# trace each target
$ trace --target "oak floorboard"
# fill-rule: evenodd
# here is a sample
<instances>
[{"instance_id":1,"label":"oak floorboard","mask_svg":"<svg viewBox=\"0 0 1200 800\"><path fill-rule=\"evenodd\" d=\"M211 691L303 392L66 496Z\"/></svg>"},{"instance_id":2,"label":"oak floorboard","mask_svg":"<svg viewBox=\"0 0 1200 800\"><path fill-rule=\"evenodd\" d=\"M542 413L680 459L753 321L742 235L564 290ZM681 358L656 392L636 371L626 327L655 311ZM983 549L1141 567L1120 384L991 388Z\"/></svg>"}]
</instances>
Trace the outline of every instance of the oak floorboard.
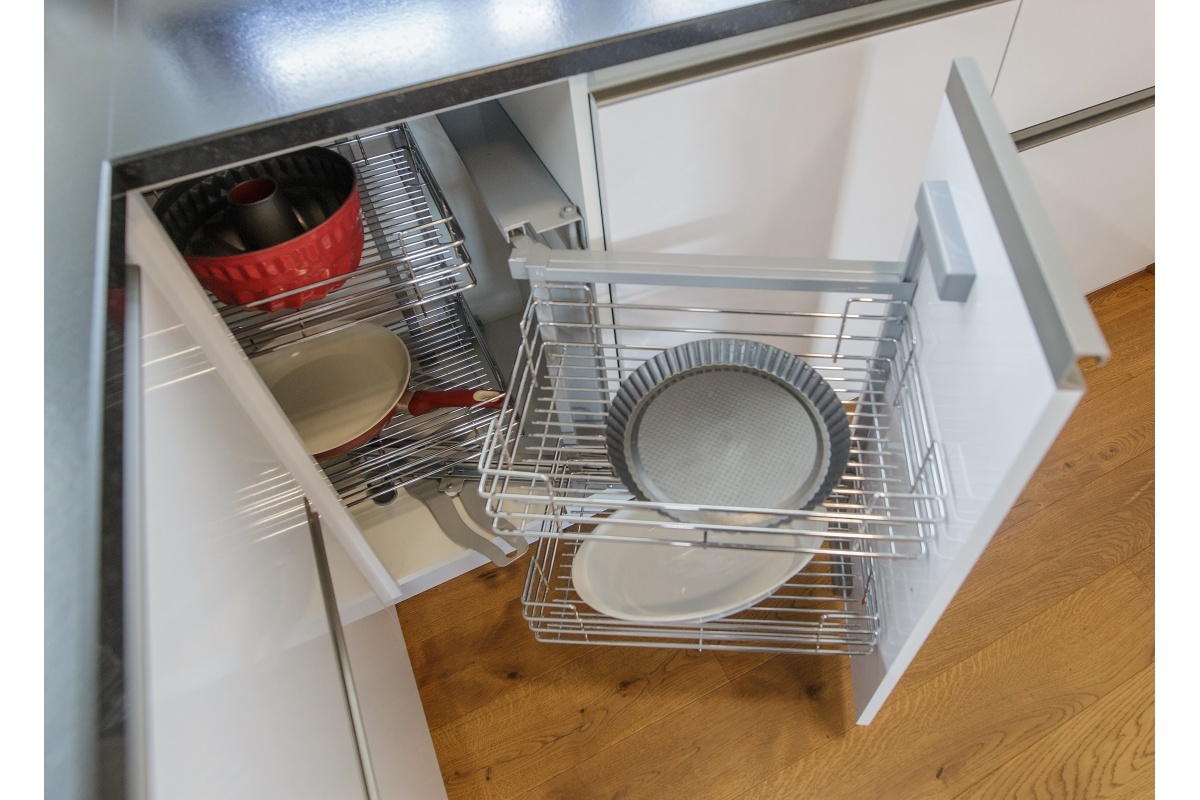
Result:
<instances>
[{"instance_id":1,"label":"oak floorboard","mask_svg":"<svg viewBox=\"0 0 1200 800\"><path fill-rule=\"evenodd\" d=\"M1154 454L1152 450L1089 485L1086 491L1073 493L994 538L906 672L901 682L910 691L1120 564L1152 543L1154 532Z\"/></svg>"},{"instance_id":2,"label":"oak floorboard","mask_svg":"<svg viewBox=\"0 0 1200 800\"><path fill-rule=\"evenodd\" d=\"M729 680L733 680L744 673L759 666L769 660L778 657L776 653L752 652L714 651L714 655Z\"/></svg>"},{"instance_id":3,"label":"oak floorboard","mask_svg":"<svg viewBox=\"0 0 1200 800\"><path fill-rule=\"evenodd\" d=\"M1114 789L1104 800L1152 800L1155 796L1156 778L1154 769L1145 769L1134 774L1128 783L1118 789Z\"/></svg>"},{"instance_id":4,"label":"oak floorboard","mask_svg":"<svg viewBox=\"0 0 1200 800\"><path fill-rule=\"evenodd\" d=\"M1142 582L1123 566L1111 571L885 708L868 727L854 727L833 742L777 772L742 795L737 800L780 800L804 797L827 799L954 797L1056 731L1147 668L1154 661L1153 602Z\"/></svg>"},{"instance_id":5,"label":"oak floorboard","mask_svg":"<svg viewBox=\"0 0 1200 800\"><path fill-rule=\"evenodd\" d=\"M1098 394L1108 390L1153 367L1155 337L1154 310L1152 305L1149 309L1128 311L1100 326L1111 351L1110 359L1102 367L1092 363L1084 363L1081 367L1081 373L1089 392Z\"/></svg>"},{"instance_id":6,"label":"oak floorboard","mask_svg":"<svg viewBox=\"0 0 1200 800\"><path fill-rule=\"evenodd\" d=\"M576 659L587 657L596 646L551 646L538 643L522 616L522 605L519 597L487 610L422 641L406 643L430 728L435 730L536 678Z\"/></svg>"},{"instance_id":7,"label":"oak floorboard","mask_svg":"<svg viewBox=\"0 0 1200 800\"><path fill-rule=\"evenodd\" d=\"M1119 388L1129 390L1130 399L1115 389L1097 397L1086 395L1007 515L1001 527L1002 531L1042 510L1064 496L1083 487L1155 446L1154 372L1152 368L1130 379Z\"/></svg>"},{"instance_id":8,"label":"oak floorboard","mask_svg":"<svg viewBox=\"0 0 1200 800\"><path fill-rule=\"evenodd\" d=\"M1152 665L1102 698L1093 706L1087 709L959 795L962 800L988 800L999 797L1026 798L1086 798L1100 800L1124 794L1134 787L1144 787L1146 773L1151 776L1150 786L1152 795L1154 764L1154 709L1155 669Z\"/></svg>"},{"instance_id":9,"label":"oak floorboard","mask_svg":"<svg viewBox=\"0 0 1200 800\"><path fill-rule=\"evenodd\" d=\"M1155 282L1153 274L1147 269L1133 274L1088 294L1087 299L1090 307L1099 324L1103 327L1114 319L1132 311L1145 311L1153 308L1155 297Z\"/></svg>"},{"instance_id":10,"label":"oak floorboard","mask_svg":"<svg viewBox=\"0 0 1200 800\"><path fill-rule=\"evenodd\" d=\"M556 776L550 781L532 788L512 800L597 800L601 797L584 783L574 768Z\"/></svg>"},{"instance_id":11,"label":"oak floorboard","mask_svg":"<svg viewBox=\"0 0 1200 800\"><path fill-rule=\"evenodd\" d=\"M450 796L501 800L512 797L567 771L591 754L617 742L633 738L644 727L685 707L728 682L712 654L681 650L603 647L433 732L433 742Z\"/></svg>"},{"instance_id":12,"label":"oak floorboard","mask_svg":"<svg viewBox=\"0 0 1200 800\"><path fill-rule=\"evenodd\" d=\"M457 625L467 619L520 597L525 578L528 555L504 568L490 564L482 566L456 579L431 588L397 604L397 611L406 642L411 646Z\"/></svg>"},{"instance_id":13,"label":"oak floorboard","mask_svg":"<svg viewBox=\"0 0 1200 800\"><path fill-rule=\"evenodd\" d=\"M790 656L770 660L658 722L648 726L575 765L573 775L558 776L527 795L531 797L563 797L567 782L581 782L588 790L581 798L689 798L730 797L762 780L786 764L831 742L853 726L849 669L843 660L814 656Z\"/></svg>"}]
</instances>

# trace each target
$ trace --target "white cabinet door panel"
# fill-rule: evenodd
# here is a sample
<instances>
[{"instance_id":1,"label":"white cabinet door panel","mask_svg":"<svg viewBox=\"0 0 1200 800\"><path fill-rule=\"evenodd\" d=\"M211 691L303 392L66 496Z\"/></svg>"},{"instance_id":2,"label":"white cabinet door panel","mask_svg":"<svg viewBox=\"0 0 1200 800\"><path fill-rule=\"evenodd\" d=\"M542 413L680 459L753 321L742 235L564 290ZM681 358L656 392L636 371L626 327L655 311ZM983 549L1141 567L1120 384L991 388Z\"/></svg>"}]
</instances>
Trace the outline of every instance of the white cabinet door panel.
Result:
<instances>
[{"instance_id":1,"label":"white cabinet door panel","mask_svg":"<svg viewBox=\"0 0 1200 800\"><path fill-rule=\"evenodd\" d=\"M298 435L225 325L143 197L132 192L126 196L127 214L127 254L131 262L140 265L195 339L204 356L225 382L241 413L246 414L320 515L325 530L338 539L346 555L358 569L379 600L371 610L392 605L402 596L396 581L367 541L326 477L318 468Z\"/></svg>"},{"instance_id":2,"label":"white cabinet door panel","mask_svg":"<svg viewBox=\"0 0 1200 800\"><path fill-rule=\"evenodd\" d=\"M412 666L410 662L395 609L388 608L345 626L345 643L350 659L377 790L381 800L443 800L447 797Z\"/></svg>"},{"instance_id":3,"label":"white cabinet door panel","mask_svg":"<svg viewBox=\"0 0 1200 800\"><path fill-rule=\"evenodd\" d=\"M1152 107L1022 152L1022 158L1067 254L1074 275L1085 294L1134 273L1155 261L1155 152L1154 143L1155 113Z\"/></svg>"},{"instance_id":4,"label":"white cabinet door panel","mask_svg":"<svg viewBox=\"0 0 1200 800\"><path fill-rule=\"evenodd\" d=\"M730 255L894 260L900 258L936 114L953 57L974 57L990 82L998 73L1018 3L1008 2L768 63L598 107L596 132L607 247L611 250Z\"/></svg>"},{"instance_id":5,"label":"white cabinet door panel","mask_svg":"<svg viewBox=\"0 0 1200 800\"><path fill-rule=\"evenodd\" d=\"M994 92L994 99L1010 131L1015 131L1155 86L1154 0L1023 0Z\"/></svg>"},{"instance_id":6,"label":"white cabinet door panel","mask_svg":"<svg viewBox=\"0 0 1200 800\"><path fill-rule=\"evenodd\" d=\"M942 106L923 178L947 182L977 277L965 302L942 301L938 296L927 259L923 264L913 304L919 347L917 371L944 459L948 510L923 560L883 560L876 567L881 624L880 643L873 655L852 657L855 700L860 723L869 722L902 675L970 571L1084 393L1075 360L1083 355L1105 358L1108 352L1096 322L1070 275L1065 258L1001 118L988 97L986 83L970 64L958 63Z\"/></svg>"},{"instance_id":7,"label":"white cabinet door panel","mask_svg":"<svg viewBox=\"0 0 1200 800\"><path fill-rule=\"evenodd\" d=\"M149 796L160 798L366 797L362 769L321 593L301 491L152 282L143 280L141 473L142 593L146 775Z\"/></svg>"}]
</instances>

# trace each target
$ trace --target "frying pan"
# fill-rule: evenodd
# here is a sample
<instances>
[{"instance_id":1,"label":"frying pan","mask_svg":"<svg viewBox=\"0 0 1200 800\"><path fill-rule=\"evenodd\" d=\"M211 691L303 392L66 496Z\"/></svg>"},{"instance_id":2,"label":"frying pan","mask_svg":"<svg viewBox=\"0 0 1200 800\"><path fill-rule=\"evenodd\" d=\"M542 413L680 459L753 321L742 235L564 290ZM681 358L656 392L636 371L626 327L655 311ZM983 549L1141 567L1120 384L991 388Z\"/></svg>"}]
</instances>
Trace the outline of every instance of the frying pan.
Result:
<instances>
[{"instance_id":1,"label":"frying pan","mask_svg":"<svg viewBox=\"0 0 1200 800\"><path fill-rule=\"evenodd\" d=\"M847 467L850 449L849 421L837 395L821 375L799 357L778 348L751 340L725 338L700 340L673 347L642 363L622 384L610 404L605 435L609 460L626 487L641 500L699 506L729 506L751 509L812 509L827 497ZM680 521L737 525L776 525L788 517L760 512L666 508L664 512Z\"/></svg>"},{"instance_id":2,"label":"frying pan","mask_svg":"<svg viewBox=\"0 0 1200 800\"><path fill-rule=\"evenodd\" d=\"M386 328L372 323L355 323L346 328L306 339L250 360L315 459L321 462L348 453L375 437L401 409L416 416L437 408L482 406L499 409L502 393L489 390L408 391L412 361L403 340Z\"/></svg>"}]
</instances>

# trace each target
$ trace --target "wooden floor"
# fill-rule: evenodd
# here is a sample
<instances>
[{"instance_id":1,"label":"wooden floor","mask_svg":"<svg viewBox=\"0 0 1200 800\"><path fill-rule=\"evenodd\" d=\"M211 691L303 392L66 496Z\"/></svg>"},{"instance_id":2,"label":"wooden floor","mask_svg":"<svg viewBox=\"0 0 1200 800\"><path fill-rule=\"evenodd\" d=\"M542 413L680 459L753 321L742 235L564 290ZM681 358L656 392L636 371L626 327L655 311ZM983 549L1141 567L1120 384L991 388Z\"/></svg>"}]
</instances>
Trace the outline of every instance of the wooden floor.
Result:
<instances>
[{"instance_id":1,"label":"wooden floor","mask_svg":"<svg viewBox=\"0 0 1200 800\"><path fill-rule=\"evenodd\" d=\"M903 680L870 727L854 726L848 662L843 658L757 655L535 643L520 615L524 567L484 568L399 604L399 614L450 798L640 798L705 800L783 798L1111 798L1152 797L1154 788L1154 276L1146 271L1089 297L1114 354L1105 368L1085 368L1089 392Z\"/></svg>"}]
</instances>

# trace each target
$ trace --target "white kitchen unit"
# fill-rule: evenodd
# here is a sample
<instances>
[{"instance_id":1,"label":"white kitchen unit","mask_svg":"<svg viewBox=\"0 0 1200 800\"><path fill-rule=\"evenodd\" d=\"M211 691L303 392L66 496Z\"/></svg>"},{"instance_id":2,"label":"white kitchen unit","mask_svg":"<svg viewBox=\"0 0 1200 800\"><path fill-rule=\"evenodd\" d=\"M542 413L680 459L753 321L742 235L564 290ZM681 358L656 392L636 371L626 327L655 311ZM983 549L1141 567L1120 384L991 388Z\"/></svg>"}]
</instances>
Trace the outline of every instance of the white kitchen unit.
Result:
<instances>
[{"instance_id":1,"label":"white kitchen unit","mask_svg":"<svg viewBox=\"0 0 1200 800\"><path fill-rule=\"evenodd\" d=\"M303 493L201 347L150 279L136 283L140 338L128 351L140 366L142 393L130 406L129 462L143 480L130 509L139 509L140 551L129 554L128 582L144 609L137 623L147 644L128 673L144 703L130 710L148 747L130 790L142 796L180 798L433 798L445 796L417 691L394 612L389 606L342 628L320 572L331 570L323 552L315 551ZM347 594L364 582L333 543L330 547L335 582ZM361 745L369 739L376 758Z\"/></svg>"},{"instance_id":2,"label":"white kitchen unit","mask_svg":"<svg viewBox=\"0 0 1200 800\"><path fill-rule=\"evenodd\" d=\"M1023 158L1062 243L1082 291L1090 292L1136 272L1154 262L1154 3L1149 0L1109 0L1099 3L1082 0L1023 0L995 87L994 98L1003 118L1023 147Z\"/></svg>"},{"instance_id":3,"label":"white kitchen unit","mask_svg":"<svg viewBox=\"0 0 1200 800\"><path fill-rule=\"evenodd\" d=\"M899 259L912 221L912 208L943 88L947 64L956 57L974 58L990 88L997 77L1019 3L1007 2L763 63L626 99L605 99L596 109L595 128L607 247L622 251L883 260Z\"/></svg>"},{"instance_id":4,"label":"white kitchen unit","mask_svg":"<svg viewBox=\"0 0 1200 800\"><path fill-rule=\"evenodd\" d=\"M388 541L454 543L465 558L474 549L503 564L529 540L539 540L525 588L526 615L540 640L850 655L859 722L871 722L1083 393L1075 360L1107 352L989 95L991 87L973 61L957 61L930 126L932 147L919 176L913 242L901 261L576 250L596 223L577 214L582 205L544 181L546 171L493 103L468 108L411 126L452 145L513 252L505 264L469 261L450 218L395 231L371 187L404 158L426 182L406 180L423 204L452 212L455 193L472 189L457 175L447 208L405 126L370 132L330 145L356 157L370 230L390 232L370 240L363 266L346 287L295 313L221 307L206 297L140 194L129 196L129 254L153 278L261 432L383 604L411 592L436 565L399 565L360 523L367 513L400 518ZM813 558L785 587L745 612L710 622L640 625L607 618L584 605L571 584L571 559L588 536L578 525L621 509L664 510L664 504L632 499L597 441L612 393L636 364L673 343L720 333L775 343L801 356L834 385L851 413L852 465L821 509L777 509L793 531L819 533L817 540L739 541L779 533L777 527L673 525L679 544L797 550ZM427 427L427 448L465 440L472 446L449 453L437 483L421 471L400 475L412 429L410 419L357 454L317 467L254 371L248 356L281 347L331 309L350 319L363 295L386 289L394 306L366 306L420 355L426 337L445 342L447 318L461 316L451 340L487 350L488 339L462 305L478 272L498 267L527 282L528 303L503 411L455 410L443 422L455 435ZM392 242L427 234L443 248L432 266L412 264L399 276L383 250ZM546 221L519 203L525 169L551 190ZM390 499L393 488L458 512L416 525L411 498ZM444 346L432 354L413 380L434 380L450 358ZM477 479L493 526L481 537L475 485ZM638 538L638 523L608 525L607 537ZM618 175L614 151L604 151L604 171ZM425 297L410 296L416 284L438 287ZM338 600L369 609L362 596Z\"/></svg>"},{"instance_id":5,"label":"white kitchen unit","mask_svg":"<svg viewBox=\"0 0 1200 800\"><path fill-rule=\"evenodd\" d=\"M1022 0L994 93L995 102L1011 131L1017 131L1155 86L1154 0Z\"/></svg>"},{"instance_id":6,"label":"white kitchen unit","mask_svg":"<svg viewBox=\"0 0 1200 800\"><path fill-rule=\"evenodd\" d=\"M1152 107L1025 150L1021 156L1063 246L1081 289L1087 294L1131 274L1155 262L1155 188L1154 149L1155 113Z\"/></svg>"},{"instance_id":7,"label":"white kitchen unit","mask_svg":"<svg viewBox=\"0 0 1200 800\"><path fill-rule=\"evenodd\" d=\"M1084 391L1076 363L1108 352L992 95L1024 0L835 0L831 3L612 3L623 13L595 15L553 0L517 18L492 0L326 3L128 2L106 17L91 5L52 29L57 80L79 75L77 38L112 51L112 80L83 81L49 105L64 159L47 162L47 209L63 215L62 238L46 238L59 320L86 320L118 343L110 353L70 328L68 368L107 379L101 480L85 473L85 495L103 495L103 540L125 546L102 606L128 624L111 642L124 655L130 795L443 797L444 792L393 604L486 562L506 565L528 552L523 611L538 641L803 653L851 659L857 721L868 724L900 678ZM819 508L688 507L685 511L781 516L788 527L665 521L677 550L705 554L757 549L803 556L807 565L753 607L704 621L622 621L586 604L572 572L584 545L640 538L641 526L617 513L657 514L672 505L634 499L610 462L603 439L612 396L636 367L673 344L720 335L774 344L804 360L832 386L850 428L850 461ZM363 260L341 289L294 312L221 304L199 284L151 206L174 185L310 146L336 149L356 167L367 237ZM367 320L388 326L414 356L413 388L481 387L505 391L505 406L396 418L361 449L318 465L250 362L329 328ZM60 605L95 613L87 582L50 569ZM47 724L47 772L78 762L70 782L87 785L91 765L50 743L66 725ZM89 430L54 450L60 478L65 454L95 451L97 402L81 397ZM90 527L48 543L94 569ZM125 287L130 319L105 329L104 269L111 275L109 321ZM79 98L109 97L104 114L63 114ZM64 664L87 674L93 642L72 646ZM647 79L643 57L668 59L677 69ZM97 165L91 161L96 130L110 131Z\"/></svg>"}]
</instances>

